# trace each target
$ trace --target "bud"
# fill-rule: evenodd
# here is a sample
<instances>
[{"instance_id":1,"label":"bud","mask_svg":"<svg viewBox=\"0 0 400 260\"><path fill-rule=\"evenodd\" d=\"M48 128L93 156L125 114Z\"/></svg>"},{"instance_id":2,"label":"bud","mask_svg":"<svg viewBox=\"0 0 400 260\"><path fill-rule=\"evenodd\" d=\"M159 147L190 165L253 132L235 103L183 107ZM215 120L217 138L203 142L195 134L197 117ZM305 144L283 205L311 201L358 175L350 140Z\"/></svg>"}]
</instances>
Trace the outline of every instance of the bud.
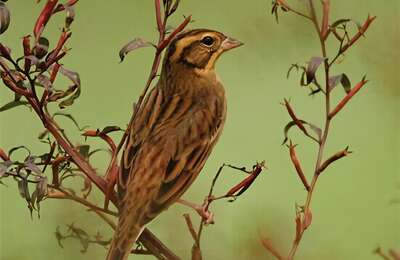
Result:
<instances>
[{"instance_id":1,"label":"bud","mask_svg":"<svg viewBox=\"0 0 400 260\"><path fill-rule=\"evenodd\" d=\"M4 33L8 28L10 23L10 14L9 10L4 2L0 1L0 34Z\"/></svg>"},{"instance_id":2,"label":"bud","mask_svg":"<svg viewBox=\"0 0 400 260\"><path fill-rule=\"evenodd\" d=\"M46 38L42 37L40 37L37 42L36 46L34 47L33 52L36 57L40 59L44 57L47 54L49 46L49 42Z\"/></svg>"}]
</instances>

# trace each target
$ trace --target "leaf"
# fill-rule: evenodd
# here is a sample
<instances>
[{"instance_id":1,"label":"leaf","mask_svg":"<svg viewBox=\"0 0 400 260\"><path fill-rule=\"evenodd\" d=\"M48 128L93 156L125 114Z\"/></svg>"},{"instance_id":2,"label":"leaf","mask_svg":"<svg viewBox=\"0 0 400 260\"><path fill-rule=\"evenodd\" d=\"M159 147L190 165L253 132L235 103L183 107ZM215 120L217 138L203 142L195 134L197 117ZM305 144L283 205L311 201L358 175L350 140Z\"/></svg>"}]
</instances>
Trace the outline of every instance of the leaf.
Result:
<instances>
[{"instance_id":1,"label":"leaf","mask_svg":"<svg viewBox=\"0 0 400 260\"><path fill-rule=\"evenodd\" d=\"M340 19L338 20L337 20L333 23L332 23L331 27L335 28L342 24L343 24L347 23L351 21L350 19Z\"/></svg>"},{"instance_id":2,"label":"leaf","mask_svg":"<svg viewBox=\"0 0 400 260\"><path fill-rule=\"evenodd\" d=\"M70 27L70 26L74 20L75 16L75 12L73 7L67 4L65 5L63 5L65 9L66 13L65 24L65 28L69 29Z\"/></svg>"},{"instance_id":3,"label":"leaf","mask_svg":"<svg viewBox=\"0 0 400 260\"><path fill-rule=\"evenodd\" d=\"M0 112L2 112L13 108L19 106L25 106L29 108L30 108L29 102L28 101L24 101L18 100L20 101L12 101L6 104L1 107L0 108Z\"/></svg>"},{"instance_id":4,"label":"leaf","mask_svg":"<svg viewBox=\"0 0 400 260\"><path fill-rule=\"evenodd\" d=\"M66 69L62 66L60 66L59 71L62 74L72 81L74 85L69 88L70 90L73 86L74 88L74 92L66 99L61 102L60 101L59 107L62 109L73 104L76 99L80 96L81 90L81 83L79 74L76 72Z\"/></svg>"},{"instance_id":5,"label":"leaf","mask_svg":"<svg viewBox=\"0 0 400 260\"><path fill-rule=\"evenodd\" d=\"M84 130L87 126L85 126L81 128L76 120L71 114L61 112L57 112L53 114L53 118L55 118L57 116L62 116L67 118L71 120L77 128L80 131Z\"/></svg>"},{"instance_id":6,"label":"leaf","mask_svg":"<svg viewBox=\"0 0 400 260\"><path fill-rule=\"evenodd\" d=\"M306 69L306 85L309 85L315 78L315 74L318 68L325 59L326 58L320 57L312 57L310 61L309 60L308 65Z\"/></svg>"},{"instance_id":7,"label":"leaf","mask_svg":"<svg viewBox=\"0 0 400 260\"><path fill-rule=\"evenodd\" d=\"M59 103L59 108L62 109L63 109L68 106L71 106L74 102L80 95L81 91L80 88L77 88L75 92L70 96L66 99Z\"/></svg>"},{"instance_id":8,"label":"leaf","mask_svg":"<svg viewBox=\"0 0 400 260\"><path fill-rule=\"evenodd\" d=\"M38 85L39 85L50 91L52 91L53 87L52 83L51 82L49 77L42 74L41 74L37 77L37 81Z\"/></svg>"},{"instance_id":9,"label":"leaf","mask_svg":"<svg viewBox=\"0 0 400 260\"><path fill-rule=\"evenodd\" d=\"M57 101L58 100L66 97L74 92L77 88L77 86L75 85L71 86L65 91L61 90L55 90L54 92L47 100L51 102L53 101Z\"/></svg>"},{"instance_id":10,"label":"leaf","mask_svg":"<svg viewBox=\"0 0 400 260\"><path fill-rule=\"evenodd\" d=\"M37 178L36 193L37 191L36 198L36 203L39 204L39 202L43 200L43 199L47 194L47 188L48 180L46 176L41 176Z\"/></svg>"},{"instance_id":11,"label":"leaf","mask_svg":"<svg viewBox=\"0 0 400 260\"><path fill-rule=\"evenodd\" d=\"M289 68L286 76L287 76L288 79L290 77L290 73L291 73L293 69L296 69L296 72L298 72L300 68L303 72L302 77L304 77L304 72L306 71L306 67L298 65L299 64L292 64Z\"/></svg>"},{"instance_id":12,"label":"leaf","mask_svg":"<svg viewBox=\"0 0 400 260\"><path fill-rule=\"evenodd\" d=\"M20 194L22 198L27 199L25 200L30 201L30 195L28 185L27 179L23 178L23 179L18 180L18 189Z\"/></svg>"},{"instance_id":13,"label":"leaf","mask_svg":"<svg viewBox=\"0 0 400 260\"><path fill-rule=\"evenodd\" d=\"M17 101L21 100L22 97L23 96L17 93L14 93L14 101Z\"/></svg>"},{"instance_id":14,"label":"leaf","mask_svg":"<svg viewBox=\"0 0 400 260\"><path fill-rule=\"evenodd\" d=\"M23 149L27 151L28 152L28 156L30 156L31 152L26 146L19 146L15 147L9 150L8 153L9 157L11 157L12 153L13 153L18 150Z\"/></svg>"},{"instance_id":15,"label":"leaf","mask_svg":"<svg viewBox=\"0 0 400 260\"><path fill-rule=\"evenodd\" d=\"M43 130L43 131L39 133L38 138L40 140L44 139L48 134L49 133L47 129Z\"/></svg>"},{"instance_id":16,"label":"leaf","mask_svg":"<svg viewBox=\"0 0 400 260\"><path fill-rule=\"evenodd\" d=\"M333 76L329 78L329 89L331 90L341 81L342 75L342 74L334 76Z\"/></svg>"},{"instance_id":17,"label":"leaf","mask_svg":"<svg viewBox=\"0 0 400 260\"><path fill-rule=\"evenodd\" d=\"M78 73L65 68L62 66L60 66L59 71L62 74L72 81L76 86L80 87L81 85L80 77Z\"/></svg>"},{"instance_id":18,"label":"leaf","mask_svg":"<svg viewBox=\"0 0 400 260\"><path fill-rule=\"evenodd\" d=\"M349 93L351 90L351 84L350 80L346 74L342 74L341 83L346 93Z\"/></svg>"},{"instance_id":19,"label":"leaf","mask_svg":"<svg viewBox=\"0 0 400 260\"><path fill-rule=\"evenodd\" d=\"M90 145L80 145L77 147L79 152L84 158L88 158L89 156Z\"/></svg>"},{"instance_id":20,"label":"leaf","mask_svg":"<svg viewBox=\"0 0 400 260\"><path fill-rule=\"evenodd\" d=\"M321 139L322 131L319 127L315 125L300 119L298 120L304 125L310 126L309 127L310 129L317 134L319 140ZM296 126L296 122L295 121L291 121L285 126L284 131L284 141L283 139L282 145L286 143L289 138L288 137L288 133L290 129L294 126Z\"/></svg>"},{"instance_id":21,"label":"leaf","mask_svg":"<svg viewBox=\"0 0 400 260\"><path fill-rule=\"evenodd\" d=\"M65 239L65 236L62 235L60 231L60 227L58 226L57 226L55 234L58 244L61 248L64 248L61 242L61 241Z\"/></svg>"},{"instance_id":22,"label":"leaf","mask_svg":"<svg viewBox=\"0 0 400 260\"><path fill-rule=\"evenodd\" d=\"M169 12L168 16L172 15L177 9L179 5L180 1L181 0L175 0L175 1Z\"/></svg>"},{"instance_id":23,"label":"leaf","mask_svg":"<svg viewBox=\"0 0 400 260\"><path fill-rule=\"evenodd\" d=\"M306 124L310 127L310 129L314 131L317 135L319 140L321 139L322 135L322 129L315 125L307 122Z\"/></svg>"},{"instance_id":24,"label":"leaf","mask_svg":"<svg viewBox=\"0 0 400 260\"><path fill-rule=\"evenodd\" d=\"M346 74L343 73L329 78L329 86L330 90L334 89L340 82L342 86L346 93L349 93L351 89L351 83L349 79Z\"/></svg>"},{"instance_id":25,"label":"leaf","mask_svg":"<svg viewBox=\"0 0 400 260\"><path fill-rule=\"evenodd\" d=\"M0 178L2 178L4 176L8 169L13 163L12 161L8 160L9 161L0 162Z\"/></svg>"},{"instance_id":26,"label":"leaf","mask_svg":"<svg viewBox=\"0 0 400 260\"><path fill-rule=\"evenodd\" d=\"M101 134L107 134L111 132L118 131L122 131L122 129L118 126L106 126L106 128L105 126L101 132Z\"/></svg>"},{"instance_id":27,"label":"leaf","mask_svg":"<svg viewBox=\"0 0 400 260\"><path fill-rule=\"evenodd\" d=\"M24 164L25 168L26 168L33 172L38 174L42 174L42 172L39 167L35 164L35 159L38 157L34 156L29 156L25 159Z\"/></svg>"},{"instance_id":28,"label":"leaf","mask_svg":"<svg viewBox=\"0 0 400 260\"><path fill-rule=\"evenodd\" d=\"M119 52L120 62L122 62L127 54L132 51L137 49L140 48L151 46L151 43L148 42L141 38L136 38L123 46Z\"/></svg>"}]
</instances>

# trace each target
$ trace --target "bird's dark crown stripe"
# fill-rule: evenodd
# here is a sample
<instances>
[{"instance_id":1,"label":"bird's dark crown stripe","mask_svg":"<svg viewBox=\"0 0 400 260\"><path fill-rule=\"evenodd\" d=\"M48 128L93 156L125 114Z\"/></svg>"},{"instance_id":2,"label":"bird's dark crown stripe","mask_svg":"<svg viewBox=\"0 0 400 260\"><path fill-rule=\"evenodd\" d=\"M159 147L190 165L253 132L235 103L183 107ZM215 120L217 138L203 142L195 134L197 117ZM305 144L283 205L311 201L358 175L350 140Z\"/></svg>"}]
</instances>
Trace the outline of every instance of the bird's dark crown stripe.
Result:
<instances>
[{"instance_id":1,"label":"bird's dark crown stripe","mask_svg":"<svg viewBox=\"0 0 400 260\"><path fill-rule=\"evenodd\" d=\"M203 35L208 34L217 34L218 32L210 30L204 29L196 29L186 32L185 32L177 36L171 43L168 49L167 60L172 61L176 61L181 59L181 53L182 55L184 49L188 47L192 44L201 39Z\"/></svg>"}]
</instances>

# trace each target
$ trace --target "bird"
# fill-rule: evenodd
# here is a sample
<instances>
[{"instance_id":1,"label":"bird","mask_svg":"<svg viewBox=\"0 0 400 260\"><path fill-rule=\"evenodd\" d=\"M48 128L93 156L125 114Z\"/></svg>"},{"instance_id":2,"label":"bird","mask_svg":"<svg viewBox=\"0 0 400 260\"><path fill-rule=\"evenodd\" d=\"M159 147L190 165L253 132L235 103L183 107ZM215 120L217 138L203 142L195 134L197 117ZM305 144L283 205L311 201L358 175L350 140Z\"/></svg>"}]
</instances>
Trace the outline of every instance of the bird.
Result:
<instances>
[{"instance_id":1,"label":"bird","mask_svg":"<svg viewBox=\"0 0 400 260\"><path fill-rule=\"evenodd\" d=\"M127 260L133 246L146 225L180 198L198 176L211 152L219 138L225 122L227 109L225 91L222 83L215 71L215 63L223 53L242 45L243 43L218 31L206 29L193 29L177 35L168 46L163 59L161 71L158 81L148 94L138 111L130 126L128 135L121 158L121 164L117 183L119 203L119 215L118 222L107 256L107 260Z\"/></svg>"}]
</instances>

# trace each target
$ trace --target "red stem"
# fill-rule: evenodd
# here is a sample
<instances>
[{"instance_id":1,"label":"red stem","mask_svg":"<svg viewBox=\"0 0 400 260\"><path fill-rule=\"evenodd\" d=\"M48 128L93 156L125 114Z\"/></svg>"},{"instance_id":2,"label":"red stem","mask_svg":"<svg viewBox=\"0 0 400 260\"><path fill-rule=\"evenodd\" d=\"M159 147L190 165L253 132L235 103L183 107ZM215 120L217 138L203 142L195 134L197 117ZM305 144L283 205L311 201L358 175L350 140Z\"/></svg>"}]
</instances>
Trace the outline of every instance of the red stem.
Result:
<instances>
[{"instance_id":1,"label":"red stem","mask_svg":"<svg viewBox=\"0 0 400 260\"><path fill-rule=\"evenodd\" d=\"M369 14L367 19L356 35L352 37L348 43L342 47L341 52L342 53L343 53L357 41L358 41L360 37L364 35L367 30L372 22L376 19L376 16L370 17Z\"/></svg>"},{"instance_id":2,"label":"red stem","mask_svg":"<svg viewBox=\"0 0 400 260\"><path fill-rule=\"evenodd\" d=\"M49 20L58 1L59 0L48 0L41 12L35 24L33 31L36 38L37 40L41 35L42 33L44 28Z\"/></svg>"},{"instance_id":3,"label":"red stem","mask_svg":"<svg viewBox=\"0 0 400 260\"><path fill-rule=\"evenodd\" d=\"M302 169L301 165L296 153L295 149L296 145L293 145L291 141L289 147L290 157L292 162L295 167L297 173L307 191L311 190L310 189L310 187Z\"/></svg>"}]
</instances>

